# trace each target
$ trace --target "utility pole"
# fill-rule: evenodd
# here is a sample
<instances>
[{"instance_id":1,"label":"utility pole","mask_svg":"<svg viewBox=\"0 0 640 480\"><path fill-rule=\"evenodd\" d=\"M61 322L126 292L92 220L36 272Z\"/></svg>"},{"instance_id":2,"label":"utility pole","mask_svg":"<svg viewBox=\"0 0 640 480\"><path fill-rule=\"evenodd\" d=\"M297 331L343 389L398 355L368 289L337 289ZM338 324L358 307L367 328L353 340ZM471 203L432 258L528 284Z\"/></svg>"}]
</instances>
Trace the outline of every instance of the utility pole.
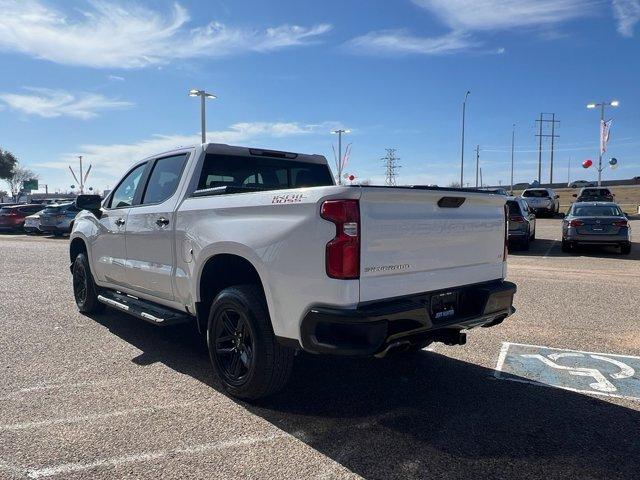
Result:
<instances>
[{"instance_id":1,"label":"utility pole","mask_svg":"<svg viewBox=\"0 0 640 480\"><path fill-rule=\"evenodd\" d=\"M513 189L514 167L514 155L515 133L515 124L513 124L512 128L512 132L511 153L511 168L510 189L510 193L513 193Z\"/></svg>"},{"instance_id":2,"label":"utility pole","mask_svg":"<svg viewBox=\"0 0 640 480\"><path fill-rule=\"evenodd\" d=\"M482 173L482 169L480 167L480 187L483 187Z\"/></svg>"},{"instance_id":3,"label":"utility pole","mask_svg":"<svg viewBox=\"0 0 640 480\"><path fill-rule=\"evenodd\" d=\"M476 150L476 180L475 184L476 188L478 187L478 183L479 165L479 145L477 145Z\"/></svg>"},{"instance_id":4,"label":"utility pole","mask_svg":"<svg viewBox=\"0 0 640 480\"><path fill-rule=\"evenodd\" d=\"M466 106L466 102L470 91L467 91L464 98L462 112L462 127L461 150L461 161L460 184L460 188L463 188L464 184L464 146L465 126Z\"/></svg>"},{"instance_id":5,"label":"utility pole","mask_svg":"<svg viewBox=\"0 0 640 480\"><path fill-rule=\"evenodd\" d=\"M552 113L551 128L551 142L550 165L550 184L553 184L553 175L554 155L554 151L555 129L555 113Z\"/></svg>"},{"instance_id":6,"label":"utility pole","mask_svg":"<svg viewBox=\"0 0 640 480\"><path fill-rule=\"evenodd\" d=\"M570 167L572 159L571 155L568 160L567 169L567 186L571 185L570 184Z\"/></svg>"},{"instance_id":7,"label":"utility pole","mask_svg":"<svg viewBox=\"0 0 640 480\"><path fill-rule=\"evenodd\" d=\"M542 150L542 135L543 119L543 115L541 112L540 117L540 119L536 121L539 122L539 131L538 138L539 136L538 157L538 182L541 183L541 172Z\"/></svg>"},{"instance_id":8,"label":"utility pole","mask_svg":"<svg viewBox=\"0 0 640 480\"><path fill-rule=\"evenodd\" d=\"M385 185L390 186L396 186L396 178L398 175L397 170L402 167L396 163L400 158L395 156L396 149L390 148L386 149L387 155L381 159L385 162L385 174L386 176L385 181Z\"/></svg>"},{"instance_id":9,"label":"utility pole","mask_svg":"<svg viewBox=\"0 0 640 480\"><path fill-rule=\"evenodd\" d=\"M551 138L551 150L550 157L551 155L550 166L551 167L550 174L550 183L553 183L553 171L554 149L554 139L560 137L555 134L555 124L561 122L555 119L555 113L541 113L540 118L535 121L539 123L539 133L535 136L539 138L538 155L538 182L541 183L542 159L542 138ZM543 134L543 125L551 122L551 134ZM551 117L551 119L543 117L546 115Z\"/></svg>"}]
</instances>

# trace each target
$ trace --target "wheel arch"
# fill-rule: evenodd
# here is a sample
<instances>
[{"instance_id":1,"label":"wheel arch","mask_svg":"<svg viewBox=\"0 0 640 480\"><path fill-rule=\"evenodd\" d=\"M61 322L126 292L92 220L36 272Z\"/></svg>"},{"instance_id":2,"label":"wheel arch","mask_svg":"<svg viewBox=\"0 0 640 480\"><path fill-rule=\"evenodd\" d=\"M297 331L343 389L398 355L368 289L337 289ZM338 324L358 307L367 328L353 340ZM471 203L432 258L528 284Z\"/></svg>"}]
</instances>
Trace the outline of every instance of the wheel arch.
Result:
<instances>
[{"instance_id":1,"label":"wheel arch","mask_svg":"<svg viewBox=\"0 0 640 480\"><path fill-rule=\"evenodd\" d=\"M198 329L201 333L206 332L206 326L208 319L210 307L217 294L225 288L235 285L249 284L258 286L265 300L267 311L269 311L268 303L263 280L256 266L249 260L241 255L229 253L218 253L211 256L204 262L197 280L196 303L196 310Z\"/></svg>"}]
</instances>

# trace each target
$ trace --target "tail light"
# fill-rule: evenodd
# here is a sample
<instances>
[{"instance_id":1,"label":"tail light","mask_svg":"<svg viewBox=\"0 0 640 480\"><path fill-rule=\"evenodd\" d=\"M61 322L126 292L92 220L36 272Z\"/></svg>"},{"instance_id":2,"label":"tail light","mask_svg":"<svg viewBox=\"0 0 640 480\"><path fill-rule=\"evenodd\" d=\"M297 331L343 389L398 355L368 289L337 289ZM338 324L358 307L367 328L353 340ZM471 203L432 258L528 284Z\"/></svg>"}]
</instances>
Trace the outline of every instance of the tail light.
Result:
<instances>
[{"instance_id":1,"label":"tail light","mask_svg":"<svg viewBox=\"0 0 640 480\"><path fill-rule=\"evenodd\" d=\"M517 215L513 215L509 216L509 221L515 222L518 223L524 223L524 217Z\"/></svg>"},{"instance_id":2,"label":"tail light","mask_svg":"<svg viewBox=\"0 0 640 480\"><path fill-rule=\"evenodd\" d=\"M611 224L614 226L619 227L627 227L628 225L628 221L626 220L620 220L619 221L615 221Z\"/></svg>"},{"instance_id":3,"label":"tail light","mask_svg":"<svg viewBox=\"0 0 640 480\"><path fill-rule=\"evenodd\" d=\"M360 267L360 225L359 204L358 200L329 200L322 203L320 214L323 219L333 222L336 226L336 235L326 246L326 272L329 277L340 279L359 279Z\"/></svg>"},{"instance_id":4,"label":"tail light","mask_svg":"<svg viewBox=\"0 0 640 480\"><path fill-rule=\"evenodd\" d=\"M574 220L576 219L569 221L569 226L572 227L576 227L583 226L584 224L584 222L580 220Z\"/></svg>"},{"instance_id":5,"label":"tail light","mask_svg":"<svg viewBox=\"0 0 640 480\"><path fill-rule=\"evenodd\" d=\"M508 253L508 226L509 212L508 207L505 203L504 208L504 236L503 257L503 261L507 261Z\"/></svg>"}]
</instances>

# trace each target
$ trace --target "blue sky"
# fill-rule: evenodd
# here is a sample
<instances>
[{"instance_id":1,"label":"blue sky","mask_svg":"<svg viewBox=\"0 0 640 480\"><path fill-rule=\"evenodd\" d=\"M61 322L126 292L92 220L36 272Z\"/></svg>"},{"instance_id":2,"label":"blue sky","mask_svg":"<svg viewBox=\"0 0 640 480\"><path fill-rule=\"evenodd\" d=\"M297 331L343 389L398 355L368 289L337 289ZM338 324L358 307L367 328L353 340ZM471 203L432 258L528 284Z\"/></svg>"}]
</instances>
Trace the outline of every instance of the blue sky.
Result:
<instances>
[{"instance_id":1,"label":"blue sky","mask_svg":"<svg viewBox=\"0 0 640 480\"><path fill-rule=\"evenodd\" d=\"M516 124L516 182L533 180L537 171L536 119L540 112L554 112L561 122L557 128L555 180L565 180L570 159L572 179L595 179L596 169L582 170L581 161L598 157L598 113L584 107L591 101L619 99L620 107L607 111L614 120L607 158L617 157L620 168L604 171L604 178L626 178L640 174L640 0L526 0L264 1L108 1L0 0L0 146L12 151L52 189L66 190L73 182L66 166L81 154L94 166L88 184L100 189L110 187L130 164L146 155L199 141L199 103L186 95L190 88L203 88L220 96L207 104L209 141L324 154L332 162L332 129L343 127L353 130L344 141L354 143L347 171L376 183L384 182L383 149L395 147L402 166L398 182L447 185L459 178L461 104L468 89L465 183L475 184L475 146L479 144L485 183L509 183L511 125ZM548 151L543 152L543 180L549 179Z\"/></svg>"}]
</instances>

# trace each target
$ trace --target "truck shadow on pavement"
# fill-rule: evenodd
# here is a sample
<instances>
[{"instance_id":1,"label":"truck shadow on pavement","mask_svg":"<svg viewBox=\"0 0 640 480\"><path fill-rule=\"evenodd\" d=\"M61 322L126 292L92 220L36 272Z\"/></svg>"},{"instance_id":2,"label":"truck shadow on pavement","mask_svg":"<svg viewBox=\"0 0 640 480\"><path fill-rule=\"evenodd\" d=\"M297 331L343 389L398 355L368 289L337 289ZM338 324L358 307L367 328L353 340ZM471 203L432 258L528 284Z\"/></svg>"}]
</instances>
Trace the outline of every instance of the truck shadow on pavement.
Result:
<instances>
[{"instance_id":1,"label":"truck shadow on pavement","mask_svg":"<svg viewBox=\"0 0 640 480\"><path fill-rule=\"evenodd\" d=\"M357 474L369 479L408 478L501 478L612 478L637 479L640 468L640 412L595 398L563 390L494 379L493 370L431 352L423 351L413 354L400 354L384 359L349 359L299 355L290 384L286 390L257 404L237 403ZM93 317L116 335L142 351L133 361L141 366L158 362L209 385L224 394L211 372L206 348L192 325L183 325L158 329L115 312Z\"/></svg>"},{"instance_id":2,"label":"truck shadow on pavement","mask_svg":"<svg viewBox=\"0 0 640 480\"><path fill-rule=\"evenodd\" d=\"M636 242L632 243L631 253L626 255L621 253L618 247L611 246L585 245L581 245L571 252L562 252L560 240L543 239L539 238L532 242L531 241L529 250L523 250L517 247L513 248L509 250L509 255L520 256L525 257L529 256L538 257L544 256L551 257L574 257L613 258L623 260L640 260L640 244Z\"/></svg>"}]
</instances>

